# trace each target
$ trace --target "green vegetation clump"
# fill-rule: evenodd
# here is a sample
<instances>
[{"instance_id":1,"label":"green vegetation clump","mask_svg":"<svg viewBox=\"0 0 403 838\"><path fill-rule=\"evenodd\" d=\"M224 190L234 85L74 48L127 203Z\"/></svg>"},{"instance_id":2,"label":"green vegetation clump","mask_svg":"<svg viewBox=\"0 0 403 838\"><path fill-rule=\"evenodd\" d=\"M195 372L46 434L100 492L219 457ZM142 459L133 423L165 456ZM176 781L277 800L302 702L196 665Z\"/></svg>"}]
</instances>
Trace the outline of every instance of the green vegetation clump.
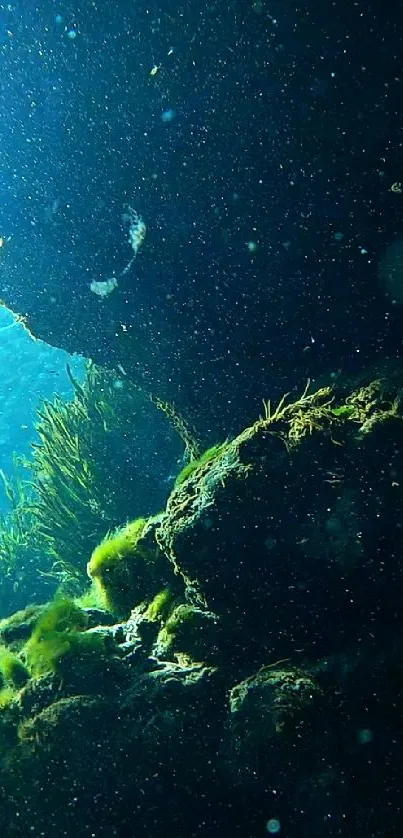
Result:
<instances>
[{"instance_id":1,"label":"green vegetation clump","mask_svg":"<svg viewBox=\"0 0 403 838\"><path fill-rule=\"evenodd\" d=\"M149 605L145 613L146 618L152 621L160 621L165 618L171 605L173 594L170 589L167 588L160 591L154 598Z\"/></svg>"},{"instance_id":2,"label":"green vegetation clump","mask_svg":"<svg viewBox=\"0 0 403 838\"><path fill-rule=\"evenodd\" d=\"M103 604L96 586L93 581L90 586L80 597L76 597L74 601L77 606L82 609L103 609Z\"/></svg>"},{"instance_id":3,"label":"green vegetation clump","mask_svg":"<svg viewBox=\"0 0 403 838\"><path fill-rule=\"evenodd\" d=\"M346 418L350 418L354 416L354 409L353 405L344 404L338 407L332 408L331 411L332 415L336 417Z\"/></svg>"},{"instance_id":4,"label":"green vegetation clump","mask_svg":"<svg viewBox=\"0 0 403 838\"><path fill-rule=\"evenodd\" d=\"M65 402L57 397L53 404L46 402L39 414L38 433L41 441L34 448L34 485L36 497L33 505L40 533L53 562L52 572L62 581L77 579L78 583L84 584L86 563L93 550L105 534L130 516L132 508L138 506L136 472L131 456L133 443L144 407L144 397L133 384L118 379L115 373L89 363L86 380L82 386L72 379L76 395L72 402Z\"/></svg>"},{"instance_id":5,"label":"green vegetation clump","mask_svg":"<svg viewBox=\"0 0 403 838\"><path fill-rule=\"evenodd\" d=\"M157 656L170 659L177 656L186 657L194 661L209 661L217 640L217 628L218 618L213 612L206 611L187 603L181 603L174 608L159 632L154 651Z\"/></svg>"},{"instance_id":6,"label":"green vegetation clump","mask_svg":"<svg viewBox=\"0 0 403 838\"><path fill-rule=\"evenodd\" d=\"M99 636L84 634L88 620L87 616L72 600L60 599L50 603L39 618L32 634L25 647L25 653L28 667L34 677L38 677L47 673L60 674L62 661L65 656L72 653L84 653L90 649L94 637L99 649Z\"/></svg>"},{"instance_id":7,"label":"green vegetation clump","mask_svg":"<svg viewBox=\"0 0 403 838\"><path fill-rule=\"evenodd\" d=\"M288 449L296 446L306 437L317 431L322 432L328 432L337 422L337 416L334 412L333 402L334 398L331 387L324 387L310 394L310 381L308 381L302 395L293 402L289 401L289 393L284 394L279 403L274 409L270 401L263 401L264 414L253 427L253 431L264 427L283 440Z\"/></svg>"},{"instance_id":8,"label":"green vegetation clump","mask_svg":"<svg viewBox=\"0 0 403 838\"><path fill-rule=\"evenodd\" d=\"M4 491L10 506L10 511L0 515L0 566L9 574L19 566L23 565L25 561L35 558L39 559L43 548L38 530L37 521L31 506L32 494L31 483L23 476L26 459L14 456L14 468L12 477L7 477L0 468L0 477L3 483Z\"/></svg>"},{"instance_id":9,"label":"green vegetation clump","mask_svg":"<svg viewBox=\"0 0 403 838\"><path fill-rule=\"evenodd\" d=\"M221 454L225 448L227 442L217 444L209 448L197 459L192 460L181 470L176 479L174 484L176 488L183 484L197 469Z\"/></svg>"},{"instance_id":10,"label":"green vegetation clump","mask_svg":"<svg viewBox=\"0 0 403 838\"><path fill-rule=\"evenodd\" d=\"M117 616L127 616L135 605L154 593L152 580L156 557L154 552L144 545L141 541L147 522L145 518L139 518L116 531L101 542L93 552L87 568L88 574L93 581L102 605Z\"/></svg>"},{"instance_id":11,"label":"green vegetation clump","mask_svg":"<svg viewBox=\"0 0 403 838\"><path fill-rule=\"evenodd\" d=\"M282 439L288 448L292 448L314 432L322 432L329 436L333 442L337 442L339 433L343 445L349 426L359 425L358 433L364 434L373 429L375 425L402 418L402 410L400 389L379 378L356 389L346 397L342 404L335 404L335 391L330 387L324 387L312 393L309 392L310 383L309 380L301 396L291 403L288 398L289 394L283 396L277 407L273 410L270 401L264 403L264 416L255 424L255 428L264 427Z\"/></svg>"},{"instance_id":12,"label":"green vegetation clump","mask_svg":"<svg viewBox=\"0 0 403 838\"><path fill-rule=\"evenodd\" d=\"M14 689L10 686L0 687L0 710L4 711L8 709L12 704L17 694Z\"/></svg>"},{"instance_id":13,"label":"green vegetation clump","mask_svg":"<svg viewBox=\"0 0 403 838\"><path fill-rule=\"evenodd\" d=\"M17 463L14 478L10 481L3 475L4 486L13 509L2 523L0 538L0 567L6 579L11 578L9 585L11 596L7 595L3 606L0 590L0 612L7 613L8 598L15 603L14 610L23 606L32 592L32 578L29 590L22 590L19 596L13 588L12 572L16 574L16 586L20 588L28 567L33 565L41 571L38 575L39 602L48 592L44 587L50 582L59 587L59 596L78 597L86 586L86 566L91 553L106 535L131 518L134 509L147 516L167 499L158 473L168 473L182 448L182 438L172 434L165 420L166 416L173 421L169 409L157 400L152 403L148 395L124 376L89 363L84 384L79 384L68 370L74 389L74 399L68 402L58 397L52 402L46 401L38 413L37 430L39 441L32 446L33 460ZM149 435L150 420L155 424L155 436L161 440L160 451L151 446L149 457L145 448ZM28 480L21 479L21 465L28 471ZM176 419L175 431L179 430L177 414Z\"/></svg>"},{"instance_id":14,"label":"green vegetation clump","mask_svg":"<svg viewBox=\"0 0 403 838\"><path fill-rule=\"evenodd\" d=\"M28 669L17 655L5 647L0 647L0 671L2 676L3 682L9 686L17 689L21 689L29 679L30 675Z\"/></svg>"},{"instance_id":15,"label":"green vegetation clump","mask_svg":"<svg viewBox=\"0 0 403 838\"><path fill-rule=\"evenodd\" d=\"M16 612L5 618L0 621L0 645L5 645L13 651L19 651L30 636L35 625L44 608L44 605L37 605L31 604L24 609Z\"/></svg>"},{"instance_id":16,"label":"green vegetation clump","mask_svg":"<svg viewBox=\"0 0 403 838\"><path fill-rule=\"evenodd\" d=\"M167 637L174 637L183 626L188 626L197 622L198 617L202 612L198 608L186 603L184 603L177 606L164 625L164 631Z\"/></svg>"}]
</instances>

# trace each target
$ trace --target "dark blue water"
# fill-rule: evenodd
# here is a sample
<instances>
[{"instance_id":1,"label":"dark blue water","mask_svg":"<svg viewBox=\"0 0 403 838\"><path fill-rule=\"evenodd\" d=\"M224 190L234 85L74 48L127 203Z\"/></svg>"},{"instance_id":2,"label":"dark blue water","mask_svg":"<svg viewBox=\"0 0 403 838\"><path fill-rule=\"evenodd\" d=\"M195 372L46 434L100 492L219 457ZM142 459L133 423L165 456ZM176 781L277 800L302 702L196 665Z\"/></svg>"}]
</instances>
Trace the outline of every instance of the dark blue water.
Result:
<instances>
[{"instance_id":1,"label":"dark blue water","mask_svg":"<svg viewBox=\"0 0 403 838\"><path fill-rule=\"evenodd\" d=\"M382 352L394 356L400 347L400 310L380 285L377 265L388 244L399 236L401 200L390 188L400 177L400 26L384 18L381 2L375 0L369 6L295 3L184 5L173 11L167 3L120 4L118 15L112 3L63 9L52 3L6 7L2 14L2 232L8 241L3 273L5 297L15 309L32 313L35 330L53 344L124 364L124 352L112 332L128 321L139 335L139 374L173 399L180 384L200 402L214 401L217 435L252 418L263 392L281 392L306 378L372 361ZM115 298L101 311L88 286L120 273L132 256L122 215L127 202L143 216L148 229L146 245L125 281L128 305ZM232 421L235 387L239 422Z\"/></svg>"},{"instance_id":2,"label":"dark blue water","mask_svg":"<svg viewBox=\"0 0 403 838\"><path fill-rule=\"evenodd\" d=\"M192 423L204 447L241 430L259 414L262 398L278 398L292 387L301 392L307 379L319 382L350 376L373 365L395 365L402 353L403 255L403 175L402 146L403 22L400 8L377 0L324 0L186 1L158 0L102 0L93 3L22 0L0 6L0 297L15 313L27 316L31 331L42 340L34 342L8 311L0 311L0 468L11 477L14 454L30 456L37 407L55 394L72 398L66 362L82 377L85 355L132 378L146 391L174 403ZM399 791L402 779L395 754L403 738L381 722L389 707L377 673L380 705L373 699L379 732L364 754L344 731L369 730L368 707L358 702L340 734L341 766L351 748L351 774L331 775L339 755L324 750L325 768L291 794L286 764L279 765L279 788L267 788L267 807L251 788L231 788L221 800L219 775L199 797L189 781L182 819L175 814L180 803L173 765L164 768L166 776L149 778L147 819L138 826L138 834L160 835L162 805L169 806L167 835L249 835L280 834L291 838L348 835L393 837L401 832ZM109 825L106 802L99 818L99 835L135 836L127 790L120 824L114 808ZM148 230L136 253L128 240L133 213L138 213ZM168 492L174 477L165 462L157 478ZM82 836L97 827L82 806ZM103 297L93 291L112 279L118 287ZM393 689L401 695L401 661L397 662ZM379 787L383 797L379 812L368 803ZM146 438L158 473L156 436ZM51 835L64 836L62 811ZM7 511L7 499L0 484L0 512Z\"/></svg>"}]
</instances>

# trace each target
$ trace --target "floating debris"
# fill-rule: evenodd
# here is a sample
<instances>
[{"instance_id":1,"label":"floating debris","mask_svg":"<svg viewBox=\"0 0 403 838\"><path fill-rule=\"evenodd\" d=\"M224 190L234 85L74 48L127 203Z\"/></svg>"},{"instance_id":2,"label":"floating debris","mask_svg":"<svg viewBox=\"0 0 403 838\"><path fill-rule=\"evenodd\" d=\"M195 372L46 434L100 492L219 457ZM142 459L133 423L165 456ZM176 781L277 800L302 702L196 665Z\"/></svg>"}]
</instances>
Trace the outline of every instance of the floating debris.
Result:
<instances>
[{"instance_id":1,"label":"floating debris","mask_svg":"<svg viewBox=\"0 0 403 838\"><path fill-rule=\"evenodd\" d=\"M101 299L103 299L107 297L117 288L118 284L116 277L112 277L104 281L99 281L93 280L90 285L90 290L95 294Z\"/></svg>"}]
</instances>

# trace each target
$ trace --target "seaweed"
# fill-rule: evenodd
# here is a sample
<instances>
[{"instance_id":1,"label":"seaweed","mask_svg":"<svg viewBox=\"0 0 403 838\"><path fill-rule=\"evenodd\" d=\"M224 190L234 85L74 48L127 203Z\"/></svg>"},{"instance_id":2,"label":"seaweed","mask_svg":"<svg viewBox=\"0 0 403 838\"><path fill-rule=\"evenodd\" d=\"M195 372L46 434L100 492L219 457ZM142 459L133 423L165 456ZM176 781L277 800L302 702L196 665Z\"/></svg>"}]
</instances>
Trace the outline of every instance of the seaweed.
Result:
<instances>
[{"instance_id":1,"label":"seaweed","mask_svg":"<svg viewBox=\"0 0 403 838\"><path fill-rule=\"evenodd\" d=\"M153 583L154 570L158 567L156 563L156 551L149 548L142 540L147 523L145 519L139 518L107 536L95 549L88 564L88 574L93 581L101 604L112 613L121 616L127 616L133 606L150 596L154 596L158 591Z\"/></svg>"}]
</instances>

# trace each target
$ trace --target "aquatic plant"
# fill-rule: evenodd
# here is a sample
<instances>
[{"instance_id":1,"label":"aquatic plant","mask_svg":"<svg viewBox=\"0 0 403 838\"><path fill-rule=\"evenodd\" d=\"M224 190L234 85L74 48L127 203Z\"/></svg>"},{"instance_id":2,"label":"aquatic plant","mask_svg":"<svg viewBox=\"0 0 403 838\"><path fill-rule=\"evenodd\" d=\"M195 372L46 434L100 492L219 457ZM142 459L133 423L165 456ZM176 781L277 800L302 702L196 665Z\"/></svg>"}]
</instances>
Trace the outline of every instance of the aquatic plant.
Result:
<instances>
[{"instance_id":1,"label":"aquatic plant","mask_svg":"<svg viewBox=\"0 0 403 838\"><path fill-rule=\"evenodd\" d=\"M330 430L331 426L336 426L338 417L333 406L334 396L331 387L323 387L312 393L309 392L311 383L309 379L301 395L293 401L289 401L289 393L284 394L276 408L273 409L270 400L263 401L264 415L253 425L253 429L264 428L271 430L285 442L288 447L299 443L305 436L310 435L315 431Z\"/></svg>"},{"instance_id":2,"label":"aquatic plant","mask_svg":"<svg viewBox=\"0 0 403 838\"><path fill-rule=\"evenodd\" d=\"M0 647L0 672L6 685L19 689L23 687L29 678L29 671L20 658L14 653L5 647Z\"/></svg>"},{"instance_id":3,"label":"aquatic plant","mask_svg":"<svg viewBox=\"0 0 403 838\"><path fill-rule=\"evenodd\" d=\"M145 519L139 518L107 536L95 549L88 564L88 574L93 581L101 602L105 608L118 616L127 616L133 606L147 598L156 595L156 585L159 578L157 551L142 543L142 539L147 523Z\"/></svg>"},{"instance_id":4,"label":"aquatic plant","mask_svg":"<svg viewBox=\"0 0 403 838\"><path fill-rule=\"evenodd\" d=\"M210 611L204 610L183 601L175 607L164 622L159 632L153 651L156 657L173 659L177 657L194 661L211 662L215 655L221 639L221 634L218 617Z\"/></svg>"},{"instance_id":5,"label":"aquatic plant","mask_svg":"<svg viewBox=\"0 0 403 838\"><path fill-rule=\"evenodd\" d=\"M145 615L146 618L152 621L160 621L166 617L172 602L173 596L173 592L168 588L166 588L157 593L147 608Z\"/></svg>"},{"instance_id":6,"label":"aquatic plant","mask_svg":"<svg viewBox=\"0 0 403 838\"><path fill-rule=\"evenodd\" d=\"M0 687L0 711L4 711L10 708L17 694L13 688L9 686ZM2 729L2 735L4 732Z\"/></svg>"},{"instance_id":7,"label":"aquatic plant","mask_svg":"<svg viewBox=\"0 0 403 838\"><path fill-rule=\"evenodd\" d=\"M3 644L14 651L20 651L21 647L30 636L37 621L45 606L33 604L26 607L26 608L16 612L7 617L0 620L0 644Z\"/></svg>"},{"instance_id":8,"label":"aquatic plant","mask_svg":"<svg viewBox=\"0 0 403 838\"><path fill-rule=\"evenodd\" d=\"M17 568L23 566L26 561L33 558L33 552L39 559L43 546L38 532L37 521L32 506L33 493L31 484L23 475L23 470L27 464L27 460L14 456L14 465L12 477L7 477L4 472L0 469L0 477L3 483L5 493L10 505L10 512L0 515L0 565L5 575L9 574Z\"/></svg>"},{"instance_id":9,"label":"aquatic plant","mask_svg":"<svg viewBox=\"0 0 403 838\"><path fill-rule=\"evenodd\" d=\"M107 533L132 517L133 511L148 512L144 499L144 483L148 476L140 469L143 457L139 440L140 429L150 420L145 414L145 397L134 385L117 377L115 373L89 364L86 380L82 386L71 377L75 388L75 399L68 404L57 397L53 403L46 402L39 414L38 431L40 442L34 445L33 479L36 496L33 506L38 531L53 562L52 573L74 593L74 582L83 583L87 561L93 550ZM151 504L153 491L150 487Z\"/></svg>"},{"instance_id":10,"label":"aquatic plant","mask_svg":"<svg viewBox=\"0 0 403 838\"><path fill-rule=\"evenodd\" d=\"M33 494L32 485L26 478L26 461L21 458L14 458L14 474L9 478L1 471L0 476L3 481L5 493L11 507L7 513L0 516L0 615L5 616L25 606L28 599L39 601L49 597L47 581L38 575L37 569L50 570L51 560L46 554L46 550L38 530L38 523L32 508Z\"/></svg>"},{"instance_id":11,"label":"aquatic plant","mask_svg":"<svg viewBox=\"0 0 403 838\"><path fill-rule=\"evenodd\" d=\"M33 459L22 464L29 469L30 481L22 478L20 462L11 481L1 474L12 509L4 519L0 540L0 560L3 564L3 578L9 580L7 599L11 597L15 609L25 605L24 593L25 577L29 576L29 589L40 590L39 601L49 598L49 586L64 596L79 596L86 584L86 565L92 552L105 536L132 518L134 513L148 515L164 503L169 489L163 475L170 472L184 445L189 457L197 453L196 444L185 422L173 407L145 393L123 376L89 363L84 384L77 382L68 367L68 372L74 387L74 400L66 402L57 396L53 402L46 401L38 414L37 432L40 440L33 445ZM153 444L149 443L150 416L153 423ZM9 612L5 603L3 613ZM20 597L15 593L21 587Z\"/></svg>"},{"instance_id":12,"label":"aquatic plant","mask_svg":"<svg viewBox=\"0 0 403 838\"><path fill-rule=\"evenodd\" d=\"M190 462L198 460L201 455L199 443L194 430L184 417L177 409L174 404L165 401L156 396L151 395L151 400L161 412L165 414L174 429L184 444L184 459Z\"/></svg>"},{"instance_id":13,"label":"aquatic plant","mask_svg":"<svg viewBox=\"0 0 403 838\"><path fill-rule=\"evenodd\" d=\"M225 442L210 447L195 459L192 459L179 473L175 481L175 488L176 488L183 484L199 467L212 460L223 452L227 443Z\"/></svg>"},{"instance_id":14,"label":"aquatic plant","mask_svg":"<svg viewBox=\"0 0 403 838\"><path fill-rule=\"evenodd\" d=\"M99 592L96 587L94 583L91 583L90 587L82 593L79 597L75 597L74 601L79 608L86 609L98 609L103 607Z\"/></svg>"},{"instance_id":15,"label":"aquatic plant","mask_svg":"<svg viewBox=\"0 0 403 838\"><path fill-rule=\"evenodd\" d=\"M77 650L80 645L86 645L81 635L88 625L88 617L72 600L60 599L52 602L48 605L39 618L30 638L25 647L25 653L28 667L32 674L37 677L49 672L56 673L60 670L61 661L69 653Z\"/></svg>"}]
</instances>

